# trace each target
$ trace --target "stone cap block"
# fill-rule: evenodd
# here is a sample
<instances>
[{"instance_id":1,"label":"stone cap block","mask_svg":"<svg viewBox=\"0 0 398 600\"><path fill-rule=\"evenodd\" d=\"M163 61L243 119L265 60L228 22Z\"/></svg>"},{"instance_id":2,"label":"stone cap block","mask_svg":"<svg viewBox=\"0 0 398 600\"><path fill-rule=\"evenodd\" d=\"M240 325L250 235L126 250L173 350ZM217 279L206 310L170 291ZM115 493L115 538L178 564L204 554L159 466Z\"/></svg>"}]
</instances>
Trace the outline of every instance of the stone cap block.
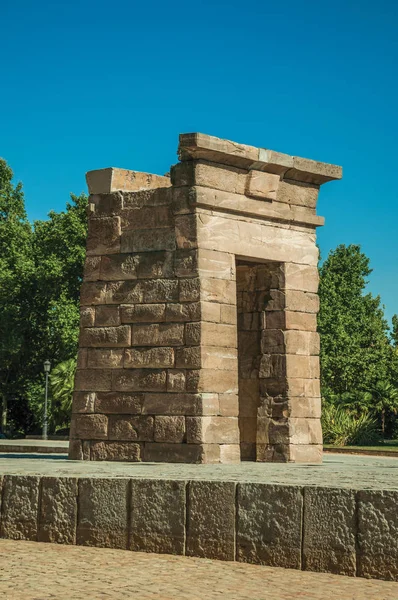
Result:
<instances>
[{"instance_id":1,"label":"stone cap block","mask_svg":"<svg viewBox=\"0 0 398 600\"><path fill-rule=\"evenodd\" d=\"M138 191L163 187L170 187L171 184L169 176L163 176L147 173L117 168L111 167L102 169L90 171L86 173L86 181L90 194L104 194L114 192L119 190L129 192L134 191Z\"/></svg>"},{"instance_id":2,"label":"stone cap block","mask_svg":"<svg viewBox=\"0 0 398 600\"><path fill-rule=\"evenodd\" d=\"M282 178L320 185L331 180L342 179L342 167L330 164L285 154L263 148L258 148L199 133L180 134L178 155L181 161L202 159L226 165L230 165L250 170L254 170L277 174Z\"/></svg>"}]
</instances>

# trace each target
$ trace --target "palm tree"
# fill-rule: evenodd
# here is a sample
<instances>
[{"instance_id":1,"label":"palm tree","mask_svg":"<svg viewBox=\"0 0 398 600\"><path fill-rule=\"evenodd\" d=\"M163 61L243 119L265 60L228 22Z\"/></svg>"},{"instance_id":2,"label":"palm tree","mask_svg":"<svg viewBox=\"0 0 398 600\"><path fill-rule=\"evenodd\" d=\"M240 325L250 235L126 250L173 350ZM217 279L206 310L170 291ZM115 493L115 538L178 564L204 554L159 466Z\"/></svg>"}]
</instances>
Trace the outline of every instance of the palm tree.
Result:
<instances>
[{"instance_id":1,"label":"palm tree","mask_svg":"<svg viewBox=\"0 0 398 600\"><path fill-rule=\"evenodd\" d=\"M51 392L53 400L51 414L54 425L64 425L68 423L72 407L72 403L74 384L74 379L76 367L76 359L72 358L58 364L52 371L50 377Z\"/></svg>"},{"instance_id":2,"label":"palm tree","mask_svg":"<svg viewBox=\"0 0 398 600\"><path fill-rule=\"evenodd\" d=\"M367 391L355 390L355 391L343 393L338 399L336 403L339 406L354 413L358 417L364 414L368 414L371 410L373 397L371 393Z\"/></svg>"},{"instance_id":3,"label":"palm tree","mask_svg":"<svg viewBox=\"0 0 398 600\"><path fill-rule=\"evenodd\" d=\"M378 381L371 392L373 397L372 408L372 412L374 412L381 416L381 428L384 437L385 427L386 412L389 411L395 414L398 412L398 389L388 382L384 381Z\"/></svg>"}]
</instances>

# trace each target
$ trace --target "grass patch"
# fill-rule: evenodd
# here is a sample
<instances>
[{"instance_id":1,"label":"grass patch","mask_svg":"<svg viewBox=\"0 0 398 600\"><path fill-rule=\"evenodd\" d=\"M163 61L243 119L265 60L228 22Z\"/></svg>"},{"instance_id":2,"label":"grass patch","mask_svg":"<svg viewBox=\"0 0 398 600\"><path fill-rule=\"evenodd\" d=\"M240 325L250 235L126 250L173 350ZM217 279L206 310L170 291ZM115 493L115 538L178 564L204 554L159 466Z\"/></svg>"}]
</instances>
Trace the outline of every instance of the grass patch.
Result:
<instances>
[{"instance_id":1,"label":"grass patch","mask_svg":"<svg viewBox=\"0 0 398 600\"><path fill-rule=\"evenodd\" d=\"M359 450L364 451L381 452L385 452L398 453L398 440L388 440L384 442L376 445L363 446L357 445L338 446L334 444L324 444L324 449L335 449L337 450L344 449L352 451Z\"/></svg>"}]
</instances>

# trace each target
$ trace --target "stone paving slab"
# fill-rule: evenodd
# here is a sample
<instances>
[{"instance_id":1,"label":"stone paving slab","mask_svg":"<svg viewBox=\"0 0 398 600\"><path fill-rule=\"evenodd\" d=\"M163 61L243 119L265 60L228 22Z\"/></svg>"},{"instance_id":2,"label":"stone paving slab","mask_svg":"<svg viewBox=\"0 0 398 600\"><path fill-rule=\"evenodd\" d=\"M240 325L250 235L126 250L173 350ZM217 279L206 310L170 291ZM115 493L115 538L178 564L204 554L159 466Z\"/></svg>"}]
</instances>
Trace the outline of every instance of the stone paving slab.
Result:
<instances>
[{"instance_id":1,"label":"stone paving slab","mask_svg":"<svg viewBox=\"0 0 398 600\"><path fill-rule=\"evenodd\" d=\"M138 463L71 461L63 458L47 456L30 458L16 455L12 457L0 456L0 475L12 474L25 475L41 475L57 477L121 477L145 479L200 480L208 480L265 483L279 485L289 485L334 487L356 489L398 490L398 462L395 458L383 457L371 457L330 454L324 456L323 465L290 464L243 462L237 465L201 465L154 463Z\"/></svg>"},{"instance_id":2,"label":"stone paving slab","mask_svg":"<svg viewBox=\"0 0 398 600\"><path fill-rule=\"evenodd\" d=\"M142 600L217 600L221 598L234 600L398 600L398 583L379 581L247 564L177 556L140 553L117 550L4 540L0 540L0 598L7 600L97 600L101 599L124 600L135 598Z\"/></svg>"}]
</instances>

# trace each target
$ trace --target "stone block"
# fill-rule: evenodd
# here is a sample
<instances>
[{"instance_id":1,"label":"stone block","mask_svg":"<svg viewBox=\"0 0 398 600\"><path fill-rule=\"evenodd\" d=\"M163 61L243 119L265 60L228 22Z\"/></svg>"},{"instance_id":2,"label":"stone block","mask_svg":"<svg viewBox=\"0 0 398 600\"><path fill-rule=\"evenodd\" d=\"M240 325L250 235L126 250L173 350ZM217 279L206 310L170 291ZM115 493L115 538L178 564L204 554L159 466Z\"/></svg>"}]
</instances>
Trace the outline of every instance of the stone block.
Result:
<instances>
[{"instance_id":1,"label":"stone block","mask_svg":"<svg viewBox=\"0 0 398 600\"><path fill-rule=\"evenodd\" d=\"M102 304L106 303L107 295L107 284L104 282L84 281L81 286L80 291L80 300L81 306Z\"/></svg>"},{"instance_id":2,"label":"stone block","mask_svg":"<svg viewBox=\"0 0 398 600\"><path fill-rule=\"evenodd\" d=\"M101 256L86 256L84 266L84 276L83 274L84 281L92 281L94 282L101 279L100 273L101 261Z\"/></svg>"},{"instance_id":3,"label":"stone block","mask_svg":"<svg viewBox=\"0 0 398 600\"><path fill-rule=\"evenodd\" d=\"M170 178L168 177L112 167L108 168L90 171L86 175L86 179L89 190L91 194L107 194L117 190L130 191L147 190L155 188L161 188L170 186Z\"/></svg>"},{"instance_id":4,"label":"stone block","mask_svg":"<svg viewBox=\"0 0 398 600\"><path fill-rule=\"evenodd\" d=\"M205 346L201 348L201 361L203 369L223 370L236 371L237 369L238 354L237 350L238 349L212 346L205 347ZM223 376L221 372L219 376Z\"/></svg>"},{"instance_id":5,"label":"stone block","mask_svg":"<svg viewBox=\"0 0 398 600\"><path fill-rule=\"evenodd\" d=\"M309 356L286 354L286 374L288 378L319 379L319 356Z\"/></svg>"},{"instance_id":6,"label":"stone block","mask_svg":"<svg viewBox=\"0 0 398 600\"><path fill-rule=\"evenodd\" d=\"M329 572L337 574L355 576L356 572L356 520L355 491L347 489L337 488L304 487L304 496L303 563L303 570Z\"/></svg>"},{"instance_id":7,"label":"stone block","mask_svg":"<svg viewBox=\"0 0 398 600\"><path fill-rule=\"evenodd\" d=\"M154 442L179 443L183 443L185 436L185 416L160 416L155 416L154 423Z\"/></svg>"},{"instance_id":8,"label":"stone block","mask_svg":"<svg viewBox=\"0 0 398 600\"><path fill-rule=\"evenodd\" d=\"M175 354L176 360L176 368L184 368L193 369L201 367L201 350L200 346L195 346L189 347L176 348Z\"/></svg>"},{"instance_id":9,"label":"stone block","mask_svg":"<svg viewBox=\"0 0 398 600\"><path fill-rule=\"evenodd\" d=\"M99 300L95 304L130 304L143 302L144 298L144 283L141 281L132 280L134 281L116 281L107 283L105 299L103 296L99 296Z\"/></svg>"},{"instance_id":10,"label":"stone block","mask_svg":"<svg viewBox=\"0 0 398 600\"><path fill-rule=\"evenodd\" d=\"M162 278L169 279L174 276L174 263L175 253L168 251L159 251L155 252L146 252L135 255L137 263L137 270L138 278L143 279L155 279Z\"/></svg>"},{"instance_id":11,"label":"stone block","mask_svg":"<svg viewBox=\"0 0 398 600\"><path fill-rule=\"evenodd\" d=\"M108 418L102 414L80 414L75 416L75 429L77 438L82 439L106 439L108 435Z\"/></svg>"},{"instance_id":12,"label":"stone block","mask_svg":"<svg viewBox=\"0 0 398 600\"><path fill-rule=\"evenodd\" d=\"M109 440L122 441L152 441L154 436L154 428L153 417L141 415L139 416L126 416L109 416Z\"/></svg>"},{"instance_id":13,"label":"stone block","mask_svg":"<svg viewBox=\"0 0 398 600\"><path fill-rule=\"evenodd\" d=\"M40 482L40 478L35 476L9 475L3 476L0 536L1 538L19 540L28 540L37 541L38 525L39 491Z\"/></svg>"},{"instance_id":14,"label":"stone block","mask_svg":"<svg viewBox=\"0 0 398 600\"><path fill-rule=\"evenodd\" d=\"M188 279L179 279L179 302L195 302L200 300L200 283L199 278L192 278Z\"/></svg>"},{"instance_id":15,"label":"stone block","mask_svg":"<svg viewBox=\"0 0 398 600\"><path fill-rule=\"evenodd\" d=\"M115 255L108 255L102 256L101 263L101 279L108 281L132 280L137 279L137 268L138 256L135 254L117 254Z\"/></svg>"},{"instance_id":16,"label":"stone block","mask_svg":"<svg viewBox=\"0 0 398 600\"><path fill-rule=\"evenodd\" d=\"M87 368L87 364L88 350L87 348L79 348L77 355L77 367L78 369L82 369Z\"/></svg>"},{"instance_id":17,"label":"stone block","mask_svg":"<svg viewBox=\"0 0 398 600\"><path fill-rule=\"evenodd\" d=\"M198 322L193 323L187 323L185 326L185 345L188 346L192 345L193 346L197 346L200 344L201 338L202 323Z\"/></svg>"},{"instance_id":18,"label":"stone block","mask_svg":"<svg viewBox=\"0 0 398 600\"><path fill-rule=\"evenodd\" d=\"M153 323L165 321L165 312L166 304L137 304L135 305L121 305L121 319L122 323L138 323L142 322L149 323Z\"/></svg>"},{"instance_id":19,"label":"stone block","mask_svg":"<svg viewBox=\"0 0 398 600\"><path fill-rule=\"evenodd\" d=\"M123 196L118 190L113 193L106 193L104 192L90 192L89 202L88 203L90 207L94 206L94 210L92 212L93 216L100 217L119 216L123 206ZM103 174L104 170L93 172ZM87 173L86 179L91 174ZM106 191L110 192L110 190Z\"/></svg>"},{"instance_id":20,"label":"stone block","mask_svg":"<svg viewBox=\"0 0 398 600\"><path fill-rule=\"evenodd\" d=\"M172 302L178 300L179 292L179 280L175 279L155 279L153 280L143 282L144 296L144 302L147 304L151 303Z\"/></svg>"},{"instance_id":21,"label":"stone block","mask_svg":"<svg viewBox=\"0 0 398 600\"><path fill-rule=\"evenodd\" d=\"M311 355L315 356L319 355L320 347L320 340L318 332L308 331L290 330L282 333L287 354Z\"/></svg>"},{"instance_id":22,"label":"stone block","mask_svg":"<svg viewBox=\"0 0 398 600\"><path fill-rule=\"evenodd\" d=\"M303 206L315 210L319 191L319 186L317 185L285 179L281 181L277 191L277 201L299 206Z\"/></svg>"},{"instance_id":23,"label":"stone block","mask_svg":"<svg viewBox=\"0 0 398 600\"><path fill-rule=\"evenodd\" d=\"M38 542L46 542L68 544L76 544L76 538L77 505L78 481L76 478L62 477L43 477L41 480L41 498L39 514L39 519Z\"/></svg>"},{"instance_id":24,"label":"stone block","mask_svg":"<svg viewBox=\"0 0 398 600\"><path fill-rule=\"evenodd\" d=\"M281 354L285 353L285 343L286 337L283 331L279 329L264 329L261 333L261 349L262 353L267 354ZM291 352L294 353L295 346L293 346ZM303 332L296 332L301 334Z\"/></svg>"},{"instance_id":25,"label":"stone block","mask_svg":"<svg viewBox=\"0 0 398 600\"><path fill-rule=\"evenodd\" d=\"M132 327L132 345L137 346L181 346L184 342L184 324L168 323L160 324L134 324Z\"/></svg>"},{"instance_id":26,"label":"stone block","mask_svg":"<svg viewBox=\"0 0 398 600\"><path fill-rule=\"evenodd\" d=\"M221 307L227 305L221 305L217 303L213 302L203 302L203 300L200 304L201 308L201 317L203 321L209 322L220 323L221 321Z\"/></svg>"},{"instance_id":27,"label":"stone block","mask_svg":"<svg viewBox=\"0 0 398 600\"><path fill-rule=\"evenodd\" d=\"M229 393L218 394L219 406L219 415L227 417L237 417L239 414L239 402L237 394Z\"/></svg>"},{"instance_id":28,"label":"stone block","mask_svg":"<svg viewBox=\"0 0 398 600\"><path fill-rule=\"evenodd\" d=\"M201 323L201 341L203 346L211 346L235 348L237 347L237 333L236 329L233 325L202 322Z\"/></svg>"},{"instance_id":29,"label":"stone block","mask_svg":"<svg viewBox=\"0 0 398 600\"><path fill-rule=\"evenodd\" d=\"M99 413L112 414L141 414L144 400L144 394L136 393L132 393L110 392L108 393L100 392L95 395L95 411Z\"/></svg>"},{"instance_id":30,"label":"stone block","mask_svg":"<svg viewBox=\"0 0 398 600\"><path fill-rule=\"evenodd\" d=\"M237 314L236 305L221 304L220 309L220 319L221 323L232 324L236 325L237 323Z\"/></svg>"},{"instance_id":31,"label":"stone block","mask_svg":"<svg viewBox=\"0 0 398 600\"><path fill-rule=\"evenodd\" d=\"M112 254L120 252L120 242L121 228L120 217L114 216L116 217L106 217L89 219L88 226L88 235L86 249L87 255L91 255Z\"/></svg>"},{"instance_id":32,"label":"stone block","mask_svg":"<svg viewBox=\"0 0 398 600\"><path fill-rule=\"evenodd\" d=\"M275 174L252 170L247 175L245 192L247 196L252 197L269 200L277 200L277 194L280 181L280 176Z\"/></svg>"},{"instance_id":33,"label":"stone block","mask_svg":"<svg viewBox=\"0 0 398 600\"><path fill-rule=\"evenodd\" d=\"M129 550L173 554L184 554L185 546L185 482L181 481L153 480L146 480L132 479L131 484L131 492L130 537Z\"/></svg>"},{"instance_id":34,"label":"stone block","mask_svg":"<svg viewBox=\"0 0 398 600\"><path fill-rule=\"evenodd\" d=\"M120 307L113 305L101 305L95 307L95 323L96 327L105 327L109 326L116 327L121 325L120 312Z\"/></svg>"},{"instance_id":35,"label":"stone block","mask_svg":"<svg viewBox=\"0 0 398 600\"><path fill-rule=\"evenodd\" d=\"M310 266L305 264L287 263L285 266L285 279L284 288L287 290L298 290L317 293L319 282L319 275L317 266L313 265Z\"/></svg>"},{"instance_id":36,"label":"stone block","mask_svg":"<svg viewBox=\"0 0 398 600\"><path fill-rule=\"evenodd\" d=\"M182 249L193 249L197 248L197 228L196 221L197 217L196 214L186 214L184 215L180 215L175 217L175 222L176 242L177 248Z\"/></svg>"},{"instance_id":37,"label":"stone block","mask_svg":"<svg viewBox=\"0 0 398 600\"><path fill-rule=\"evenodd\" d=\"M219 560L235 560L235 492L236 484L232 482L202 481L190 481L188 491L186 555Z\"/></svg>"},{"instance_id":38,"label":"stone block","mask_svg":"<svg viewBox=\"0 0 398 600\"><path fill-rule=\"evenodd\" d=\"M94 413L94 405L96 396L95 393L75 392L73 396L73 413Z\"/></svg>"},{"instance_id":39,"label":"stone block","mask_svg":"<svg viewBox=\"0 0 398 600\"><path fill-rule=\"evenodd\" d=\"M263 354L261 357L259 372L259 377L267 379L269 378L274 379L280 379L286 376L286 356L281 354Z\"/></svg>"},{"instance_id":40,"label":"stone block","mask_svg":"<svg viewBox=\"0 0 398 600\"><path fill-rule=\"evenodd\" d=\"M198 444L202 443L211 444L239 444L239 434L238 419L234 417L206 416L193 417L186 416L187 444Z\"/></svg>"},{"instance_id":41,"label":"stone block","mask_svg":"<svg viewBox=\"0 0 398 600\"><path fill-rule=\"evenodd\" d=\"M323 463L322 462L323 446L314 444L309 445L301 444L293 445L295 444L290 444L286 450L289 456L289 460L296 463L315 464Z\"/></svg>"},{"instance_id":42,"label":"stone block","mask_svg":"<svg viewBox=\"0 0 398 600\"><path fill-rule=\"evenodd\" d=\"M320 419L321 415L321 397L314 398L316 397L292 397L289 401L288 413L290 417L295 418L307 418Z\"/></svg>"},{"instance_id":43,"label":"stone block","mask_svg":"<svg viewBox=\"0 0 398 600\"><path fill-rule=\"evenodd\" d=\"M88 368L94 368L98 369L109 368L119 368L123 366L123 361L124 353L123 349L107 348L105 349L101 348L89 348L87 356L87 364Z\"/></svg>"},{"instance_id":44,"label":"stone block","mask_svg":"<svg viewBox=\"0 0 398 600\"><path fill-rule=\"evenodd\" d=\"M198 267L200 276L204 278L212 278L230 280L235 279L235 258L233 254L222 252L216 250L202 249L200 248L198 252Z\"/></svg>"},{"instance_id":45,"label":"stone block","mask_svg":"<svg viewBox=\"0 0 398 600\"><path fill-rule=\"evenodd\" d=\"M291 329L292 330L296 329L298 330L315 332L317 328L317 318L316 314L296 312L286 311L285 316L285 326L287 330ZM268 326L268 314L267 316L267 328Z\"/></svg>"},{"instance_id":46,"label":"stone block","mask_svg":"<svg viewBox=\"0 0 398 600\"><path fill-rule=\"evenodd\" d=\"M92 307L83 306L80 310L80 327L90 327L94 326L95 322L95 309L96 308Z\"/></svg>"},{"instance_id":47,"label":"stone block","mask_svg":"<svg viewBox=\"0 0 398 600\"><path fill-rule=\"evenodd\" d=\"M287 311L293 311L305 313L310 313L317 314L319 310L319 297L316 293L312 293L304 291L291 290L287 290L284 292L285 300L285 307Z\"/></svg>"},{"instance_id":48,"label":"stone block","mask_svg":"<svg viewBox=\"0 0 398 600\"><path fill-rule=\"evenodd\" d=\"M122 231L165 228L169 228L173 226L173 217L170 206L166 204L153 207L155 206L146 206L122 209L121 215Z\"/></svg>"},{"instance_id":49,"label":"stone block","mask_svg":"<svg viewBox=\"0 0 398 600\"><path fill-rule=\"evenodd\" d=\"M87 347L125 347L130 345L131 341L131 328L127 325L122 325L118 327L105 327L83 328L80 333L80 345Z\"/></svg>"},{"instance_id":50,"label":"stone block","mask_svg":"<svg viewBox=\"0 0 398 600\"><path fill-rule=\"evenodd\" d=\"M174 254L174 272L177 277L194 277L198 275L198 262L197 258L198 252L197 250L187 250L177 249Z\"/></svg>"},{"instance_id":51,"label":"stone block","mask_svg":"<svg viewBox=\"0 0 398 600\"><path fill-rule=\"evenodd\" d=\"M146 462L182 463L197 464L203 462L204 451L202 445L196 444L190 444L184 443L180 444L172 443L151 443L149 442L145 444L145 451L144 458Z\"/></svg>"},{"instance_id":52,"label":"stone block","mask_svg":"<svg viewBox=\"0 0 398 600\"><path fill-rule=\"evenodd\" d=\"M168 186L152 186L160 189L148 189L148 186L143 186L139 191L125 192L123 194L123 206L125 209L130 208L155 207L163 205L167 205L171 203L171 194L172 190L166 188ZM152 175L152 177L160 177L158 176ZM146 176L150 176L150 174L145 174ZM170 184L170 180L169 180L168 187Z\"/></svg>"},{"instance_id":53,"label":"stone block","mask_svg":"<svg viewBox=\"0 0 398 600\"><path fill-rule=\"evenodd\" d=\"M133 442L111 441L102 441L100 442L91 442L90 453L91 460L96 461L107 461L130 462L139 462L142 460L143 448L143 444Z\"/></svg>"},{"instance_id":54,"label":"stone block","mask_svg":"<svg viewBox=\"0 0 398 600\"><path fill-rule=\"evenodd\" d=\"M288 398L305 397L320 397L320 379L291 378L290 378L286 380L287 392Z\"/></svg>"},{"instance_id":55,"label":"stone block","mask_svg":"<svg viewBox=\"0 0 398 600\"><path fill-rule=\"evenodd\" d=\"M166 387L167 375L165 370L157 369L134 369L130 370L126 369L122 370L114 370L112 374L113 380L113 389L116 391L128 392L143 391L147 392L154 391L166 391Z\"/></svg>"},{"instance_id":56,"label":"stone block","mask_svg":"<svg viewBox=\"0 0 398 600\"><path fill-rule=\"evenodd\" d=\"M236 394L238 391L238 375L237 370L223 370L219 368L210 369L202 368L198 373L194 383L190 387L191 391L221 393L229 393Z\"/></svg>"},{"instance_id":57,"label":"stone block","mask_svg":"<svg viewBox=\"0 0 398 600\"><path fill-rule=\"evenodd\" d=\"M151 368L174 367L174 349L171 347L152 347L154 348L145 347L143 348L133 348L125 350L124 365L125 368Z\"/></svg>"},{"instance_id":58,"label":"stone block","mask_svg":"<svg viewBox=\"0 0 398 600\"><path fill-rule=\"evenodd\" d=\"M200 284L201 286L200 296L202 301L209 302L217 302L231 305L235 305L236 301L236 282L232 280L209 278L202 277Z\"/></svg>"},{"instance_id":59,"label":"stone block","mask_svg":"<svg viewBox=\"0 0 398 600\"><path fill-rule=\"evenodd\" d=\"M173 228L155 229L132 230L122 232L120 240L120 251L123 253L138 252L172 251L176 249L176 239L174 227Z\"/></svg>"},{"instance_id":60,"label":"stone block","mask_svg":"<svg viewBox=\"0 0 398 600\"><path fill-rule=\"evenodd\" d=\"M185 392L186 388L186 373L184 370L170 369L169 368L167 376L167 392ZM192 392L197 390L193 389Z\"/></svg>"},{"instance_id":61,"label":"stone block","mask_svg":"<svg viewBox=\"0 0 398 600\"><path fill-rule=\"evenodd\" d=\"M79 545L127 549L128 530L127 509L129 480L120 478L105 479L101 478L79 478L79 504L76 543Z\"/></svg>"},{"instance_id":62,"label":"stone block","mask_svg":"<svg viewBox=\"0 0 398 600\"><path fill-rule=\"evenodd\" d=\"M112 370L104 369L99 370L95 369L85 369L83 370L77 370L75 377L75 391L110 391L112 383Z\"/></svg>"},{"instance_id":63,"label":"stone block","mask_svg":"<svg viewBox=\"0 0 398 600\"><path fill-rule=\"evenodd\" d=\"M321 424L319 418L302 418L290 417L289 421L290 429L290 444L316 444L321 445L323 442Z\"/></svg>"},{"instance_id":64,"label":"stone block","mask_svg":"<svg viewBox=\"0 0 398 600\"><path fill-rule=\"evenodd\" d=\"M176 393L156 394L146 393L144 401L143 410L143 414L162 415L197 415L201 414L202 408L202 398L200 394L186 393Z\"/></svg>"},{"instance_id":65,"label":"stone block","mask_svg":"<svg viewBox=\"0 0 398 600\"><path fill-rule=\"evenodd\" d=\"M166 321L177 322L187 322L200 321L201 315L201 304L198 302L187 302L183 303L168 303L166 306Z\"/></svg>"},{"instance_id":66,"label":"stone block","mask_svg":"<svg viewBox=\"0 0 398 600\"><path fill-rule=\"evenodd\" d=\"M358 524L358 534L357 559L358 569L357 576L398 581L398 524L397 509L398 495L397 491L381 490L360 490L357 496Z\"/></svg>"},{"instance_id":67,"label":"stone block","mask_svg":"<svg viewBox=\"0 0 398 600\"><path fill-rule=\"evenodd\" d=\"M237 529L236 536L238 561L279 567L301 569L302 517L303 497L301 488L294 486L283 486L254 483L244 483L238 484L237 507Z\"/></svg>"}]
</instances>

